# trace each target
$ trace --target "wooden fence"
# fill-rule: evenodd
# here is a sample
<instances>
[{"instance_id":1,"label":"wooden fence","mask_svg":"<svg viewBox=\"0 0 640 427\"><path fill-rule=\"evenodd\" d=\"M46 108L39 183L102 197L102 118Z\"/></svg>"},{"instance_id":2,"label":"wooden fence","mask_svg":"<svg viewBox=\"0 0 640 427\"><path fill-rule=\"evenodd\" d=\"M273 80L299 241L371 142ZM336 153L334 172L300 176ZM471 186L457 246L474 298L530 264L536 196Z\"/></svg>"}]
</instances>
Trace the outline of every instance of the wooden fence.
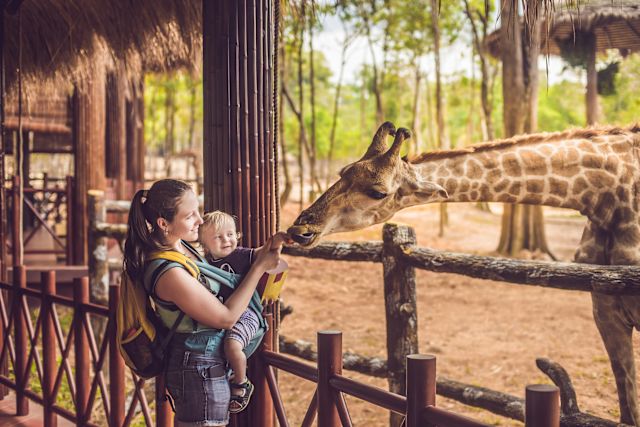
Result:
<instances>
[{"instance_id":1,"label":"wooden fence","mask_svg":"<svg viewBox=\"0 0 640 427\"><path fill-rule=\"evenodd\" d=\"M506 282L519 285L531 285L551 288L625 295L640 294L640 268L631 266L607 266L567 263L527 261L453 253L417 247L413 228L391 224L384 224L382 242L325 242L310 250L295 246L285 248L284 253L295 256L354 262L379 262L383 264L388 360L383 360L352 354L345 358L351 369L369 375L389 378L390 389L399 392L405 389L403 382L405 376L404 355L417 352L417 337L415 268L437 272L461 274L470 277ZM437 384L437 393L465 404L481 408L499 415L522 421L526 418L523 399L503 393L439 377ZM561 366L547 359L536 359L537 366L560 388L563 426L618 426L618 423L580 412L576 403L576 395L568 375ZM318 354L309 343L280 337L280 350L308 360L316 360Z\"/></svg>"},{"instance_id":2,"label":"wooden fence","mask_svg":"<svg viewBox=\"0 0 640 427\"><path fill-rule=\"evenodd\" d=\"M28 415L30 400L43 405L44 426L55 426L57 415L83 426L128 426L139 411L145 425L166 427L172 424L171 415L164 400L164 386L160 378L155 381L155 418L145 390L145 381L132 374L131 391L125 385L125 367L116 345L115 311L118 303L119 285L110 286L108 306L89 303L89 281L87 277L75 280L73 299L57 295L55 272L42 273L41 289L27 288L25 266L15 266L14 284L0 283L0 288L9 295L10 305L0 291L2 320L0 364L9 361L11 375L0 375L0 382L16 392L17 415ZM261 374L265 376L280 427L289 426L273 368L280 369L317 383L317 388L302 425L311 426L317 413L319 427L352 426L344 395L351 395L405 416L407 427L425 425L479 427L483 424L436 407L435 402L436 387L435 356L407 355L407 392L405 397L354 381L342 375L341 333L334 331L318 332L318 362L316 367L273 351L270 346L276 329L272 315L268 315L270 330L258 355L264 370ZM550 386L529 386L527 390L527 426L559 426L559 390ZM98 337L92 325L91 315L106 319L104 333ZM66 328L61 324L60 307L70 308L71 322ZM257 416L251 425L273 427L273 418ZM254 400L260 401L267 396L257 395ZM63 391L63 381L68 387Z\"/></svg>"},{"instance_id":3,"label":"wooden fence","mask_svg":"<svg viewBox=\"0 0 640 427\"><path fill-rule=\"evenodd\" d=\"M417 336L417 310L415 300L415 271L397 253L415 244L415 235L411 228L386 225L384 229L384 243L327 243L310 250L292 247L284 251L291 255L350 261L371 261L383 263L385 272L385 304L387 311L388 360L384 361L355 354L345 354L345 366L356 371L390 379L390 389L401 395L406 390L405 355L418 353ZM99 286L108 275L108 260L104 258L96 259L95 254L105 254L106 238L113 238L122 245L127 229L126 224L109 224L105 222L107 212L114 213L126 213L131 205L125 201L104 201L101 192L92 192L89 196L91 233L89 250L92 275L92 282ZM525 417L524 399L454 381L442 379L438 381L438 393L470 405L482 407L500 415L524 421ZM293 341L278 336L282 351L313 361L317 361L317 353L311 349L311 345ZM482 392L475 394L465 393L470 389ZM556 368L551 362L546 365Z\"/></svg>"},{"instance_id":4,"label":"wooden fence","mask_svg":"<svg viewBox=\"0 0 640 427\"><path fill-rule=\"evenodd\" d=\"M51 180L43 179L42 188L28 186L24 188L23 192L25 196L20 204L19 185L19 176L13 176L11 187L7 188L7 195L11 200L10 220L11 224L11 236L7 242L15 264L23 264L16 238L21 235L20 225L25 214L34 219L35 225L23 239L24 254L35 254L64 255L67 265L71 265L73 260L73 246L69 240L72 235L73 213L73 177L66 177L64 187L59 186L59 180L54 181L55 185L51 188L48 184ZM29 244L39 229L44 229L54 242L54 247L50 249L38 249L30 248ZM55 229L55 225L64 219L65 223L65 237L59 236Z\"/></svg>"}]
</instances>

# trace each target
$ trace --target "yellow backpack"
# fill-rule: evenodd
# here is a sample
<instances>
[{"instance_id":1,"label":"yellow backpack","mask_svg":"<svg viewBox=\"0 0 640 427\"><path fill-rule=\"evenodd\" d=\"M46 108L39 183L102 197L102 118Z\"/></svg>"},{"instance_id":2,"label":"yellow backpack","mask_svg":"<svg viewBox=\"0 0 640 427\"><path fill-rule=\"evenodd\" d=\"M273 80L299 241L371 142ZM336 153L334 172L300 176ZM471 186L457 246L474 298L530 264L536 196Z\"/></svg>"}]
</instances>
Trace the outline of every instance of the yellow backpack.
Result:
<instances>
[{"instance_id":1,"label":"yellow backpack","mask_svg":"<svg viewBox=\"0 0 640 427\"><path fill-rule=\"evenodd\" d=\"M146 291L142 280L134 280L123 270L120 288L120 297L117 309L116 321L117 329L117 345L126 365L137 375L142 378L151 378L161 374L164 367L165 351L171 339L184 316L182 310L170 329L165 326L156 313L154 304L150 296ZM152 254L148 260L162 259L181 264L194 278L198 279L200 270L193 260L176 251L160 251ZM160 272L164 268L158 267L155 272Z\"/></svg>"}]
</instances>

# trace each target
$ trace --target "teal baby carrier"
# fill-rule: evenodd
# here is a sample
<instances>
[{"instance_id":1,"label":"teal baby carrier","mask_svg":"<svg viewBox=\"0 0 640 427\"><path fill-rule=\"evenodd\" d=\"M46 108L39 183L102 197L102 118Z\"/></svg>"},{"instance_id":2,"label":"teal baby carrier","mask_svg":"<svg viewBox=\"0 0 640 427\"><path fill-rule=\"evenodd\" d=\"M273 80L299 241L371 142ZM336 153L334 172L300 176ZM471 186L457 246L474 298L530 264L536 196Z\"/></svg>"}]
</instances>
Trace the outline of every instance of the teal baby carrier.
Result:
<instances>
[{"instance_id":1,"label":"teal baby carrier","mask_svg":"<svg viewBox=\"0 0 640 427\"><path fill-rule=\"evenodd\" d=\"M223 357L223 343L226 330L213 328L201 324L182 313L176 305L159 299L154 293L149 291L154 290L158 279L165 272L174 267L184 268L178 262L161 259L156 259L149 262L145 270L144 283L147 290L153 298L157 312L164 325L170 328L180 316L182 316L172 340L172 346L182 345L185 350L203 353L209 355ZM199 282L215 295L224 301L228 298L241 281L242 276L224 271L205 262L194 248L185 243L186 247L201 260L195 262L200 270ZM258 331L247 346L243 350L247 357L253 354L261 342L267 327L266 321L262 315L263 307L258 292L254 292L248 307L256 313L260 323Z\"/></svg>"}]
</instances>

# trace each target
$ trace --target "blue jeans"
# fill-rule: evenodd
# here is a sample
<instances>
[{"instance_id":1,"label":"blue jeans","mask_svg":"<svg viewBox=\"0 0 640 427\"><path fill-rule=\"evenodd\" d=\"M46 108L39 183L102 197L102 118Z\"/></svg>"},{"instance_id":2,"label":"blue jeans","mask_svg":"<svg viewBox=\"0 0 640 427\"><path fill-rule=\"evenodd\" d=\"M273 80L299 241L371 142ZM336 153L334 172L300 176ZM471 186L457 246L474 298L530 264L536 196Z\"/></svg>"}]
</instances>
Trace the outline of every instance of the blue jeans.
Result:
<instances>
[{"instance_id":1,"label":"blue jeans","mask_svg":"<svg viewBox=\"0 0 640 427\"><path fill-rule=\"evenodd\" d=\"M229 414L230 389L226 373L226 362L221 357L175 349L170 352L166 373L166 386L174 401L176 414L175 415L181 426L224 426L228 424Z\"/></svg>"}]
</instances>

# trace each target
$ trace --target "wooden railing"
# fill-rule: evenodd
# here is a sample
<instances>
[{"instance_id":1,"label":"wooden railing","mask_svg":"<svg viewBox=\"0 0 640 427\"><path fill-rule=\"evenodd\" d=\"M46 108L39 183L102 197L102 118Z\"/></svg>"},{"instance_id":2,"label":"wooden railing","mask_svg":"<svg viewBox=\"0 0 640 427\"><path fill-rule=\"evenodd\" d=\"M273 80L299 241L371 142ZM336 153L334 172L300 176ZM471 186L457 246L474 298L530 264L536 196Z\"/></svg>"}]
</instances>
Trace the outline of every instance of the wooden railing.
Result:
<instances>
[{"instance_id":1,"label":"wooden railing","mask_svg":"<svg viewBox=\"0 0 640 427\"><path fill-rule=\"evenodd\" d=\"M40 289L27 288L26 277L27 269L23 266L15 266L13 284L0 283L0 306L2 318L0 365L9 364L9 375L0 375L0 383L15 391L17 415L29 414L29 399L43 406L44 426L54 425L57 415L83 426L96 426L103 425L118 426L129 425L136 416L147 426L170 426L170 409L166 403L156 405L154 417L145 392L145 380L138 378L131 372L131 382L125 382L125 367L116 345L115 312L119 296L119 286L111 286L108 306L89 303L89 280L85 277L74 281L73 298L57 295L55 271L42 273ZM164 397L164 385L160 378L155 383L156 394ZM103 319L95 324L104 326L104 331L95 331L94 318ZM64 307L67 309L66 318L58 312ZM62 325L69 322L68 328Z\"/></svg>"},{"instance_id":2,"label":"wooden railing","mask_svg":"<svg viewBox=\"0 0 640 427\"><path fill-rule=\"evenodd\" d=\"M313 425L316 415L320 427L349 427L353 425L344 396L348 395L393 412L405 418L405 427L431 426L450 427L480 427L488 425L437 407L435 402L436 390L436 356L416 354L406 356L406 392L404 396L392 393L383 389L355 381L343 375L342 333L338 331L322 331L317 334L318 357L317 366L312 366L264 347L260 355L266 364L266 375L278 422L281 427L289 427L289 423L273 368L279 369L317 384L301 425L305 427ZM555 427L560 425L559 388L549 385L532 385L526 387L526 426ZM264 342L269 343L271 339L267 337Z\"/></svg>"},{"instance_id":3,"label":"wooden railing","mask_svg":"<svg viewBox=\"0 0 640 427\"><path fill-rule=\"evenodd\" d=\"M388 378L391 390L400 393L405 390L405 358L407 354L417 353L417 317L415 268L438 272L454 273L472 277L516 284L623 295L640 295L640 268L629 266L607 266L566 263L526 261L437 251L416 246L415 233L410 227L384 224L382 242L325 242L311 249L294 246L285 248L283 252L288 255L351 262L379 262L383 264L384 291L386 317L387 347L387 360L351 354L348 359L352 369L365 374ZM438 394L471 406L481 408L496 414L524 422L526 417L523 399L518 397L480 387L443 378L438 378ZM562 405L562 421L564 426L575 426L594 425L612 427L619 423L580 412L576 403L576 395L568 375L561 366L547 359L539 358L535 363L560 388ZM319 351L314 350L311 343L280 337L281 351L309 360L319 359Z\"/></svg>"},{"instance_id":4,"label":"wooden railing","mask_svg":"<svg viewBox=\"0 0 640 427\"><path fill-rule=\"evenodd\" d=\"M18 249L17 238L21 235L20 220L26 209L35 220L36 224L23 239L24 254L41 254L64 255L67 265L71 265L73 260L73 247L71 243L73 218L73 177L66 177L65 186L61 188L57 184L53 187L47 187L49 181L43 180L44 188L24 187L23 194L33 196L34 202L28 197L24 197L21 204L18 190L19 184L19 177L15 175L12 179L12 186L7 189L7 196L11 198L11 238L8 243L14 260L14 264L22 264L21 254ZM30 248L29 244L39 229L44 229L54 242L54 249L38 249ZM64 219L65 223L65 235L64 240L54 229L55 224L60 222ZM35 196L39 197L39 201L35 203Z\"/></svg>"},{"instance_id":5,"label":"wooden railing","mask_svg":"<svg viewBox=\"0 0 640 427\"><path fill-rule=\"evenodd\" d=\"M356 261L379 262L383 264L387 334L390 338L386 360L351 354L345 359L345 366L358 372L389 379L390 389L398 393L404 392L406 375L405 362L406 355L418 353L415 286L415 268L438 272L454 273L478 278L501 281L521 285L531 285L561 289L631 295L640 294L640 268L634 267L524 261L446 252L417 247L414 230L387 223L383 229L383 242L325 242L310 250L294 246L285 248L284 254L341 261ZM437 382L438 394L471 406L481 408L502 416L522 421L526 419L524 399L497 391L440 377ZM568 375L561 366L547 359L538 358L536 364L560 389L563 425L570 426L594 425L605 426L617 426L615 422L580 412L575 402L576 395ZM97 211L92 228L97 238L113 238L122 243L126 234L126 224L108 224L101 219L105 216ZM281 351L312 361L317 360L318 354L310 343L279 337ZM126 212L130 203L110 201L96 204L109 212ZM102 253L91 249L89 253Z\"/></svg>"}]
</instances>

